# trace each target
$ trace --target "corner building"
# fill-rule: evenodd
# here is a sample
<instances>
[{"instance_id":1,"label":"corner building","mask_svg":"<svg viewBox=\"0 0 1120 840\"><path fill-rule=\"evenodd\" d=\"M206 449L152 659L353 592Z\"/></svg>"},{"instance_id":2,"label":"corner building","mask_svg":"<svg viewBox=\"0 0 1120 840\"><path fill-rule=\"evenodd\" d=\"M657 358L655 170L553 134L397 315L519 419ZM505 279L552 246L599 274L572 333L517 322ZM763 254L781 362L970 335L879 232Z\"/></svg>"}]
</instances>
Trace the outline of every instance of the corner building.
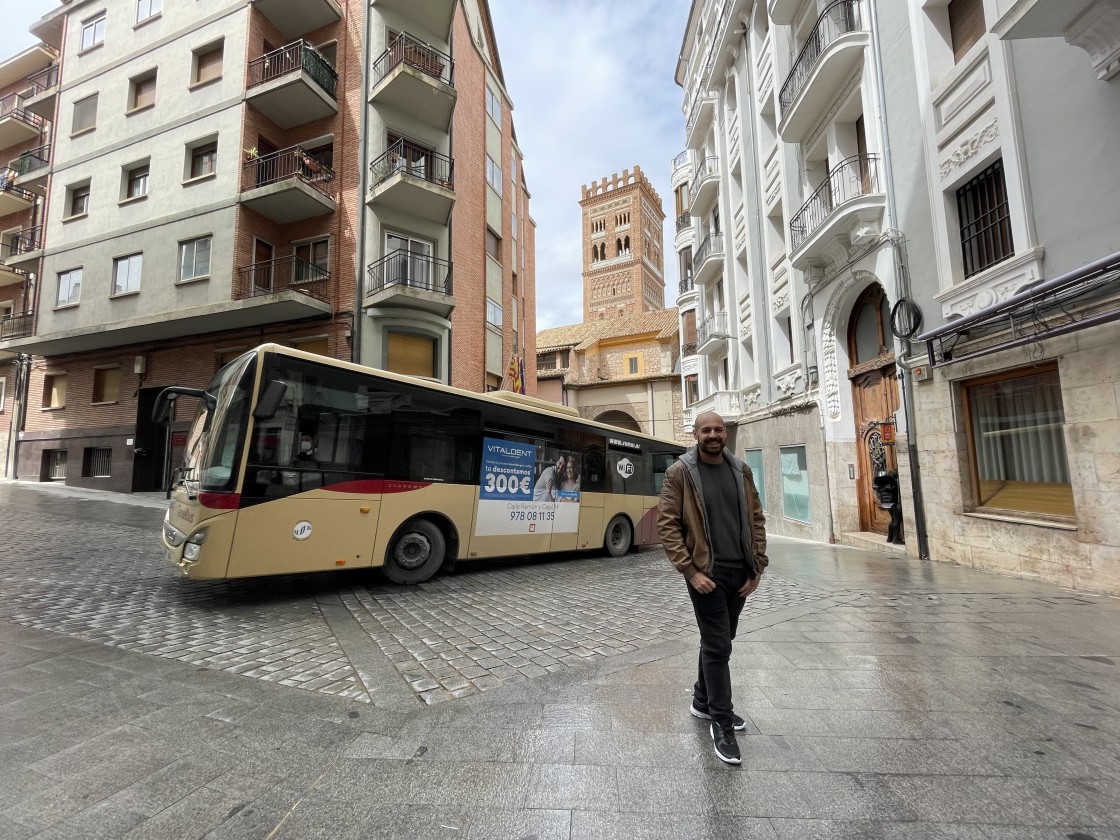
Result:
<instances>
[{"instance_id":1,"label":"corner building","mask_svg":"<svg viewBox=\"0 0 1120 840\"><path fill-rule=\"evenodd\" d=\"M188 6L163 0L113 0L99 5L72 0L43 18L31 29L59 59L48 108L55 131L46 172L41 246L26 267L28 292L12 305L17 326L0 334L0 349L28 368L26 383L11 395L12 460L7 475L130 492L163 488L179 456L188 416L177 416L169 431L150 422L154 397L169 384L203 387L222 363L266 340L483 391L500 372L521 335L533 336L532 231L520 166L504 91L497 83L490 115L482 87L471 88L472 71L497 60L486 5L339 0L261 0L251 4L198 0ZM492 215L498 245L491 248L481 213L462 219L487 203L486 119L506 124L501 147L511 164L490 177L507 201ZM43 108L30 78L24 95ZM489 281L489 260L495 260L501 280ZM473 92L458 102L459 77ZM491 312L473 301L490 299L499 305Z\"/></svg>"}]
</instances>

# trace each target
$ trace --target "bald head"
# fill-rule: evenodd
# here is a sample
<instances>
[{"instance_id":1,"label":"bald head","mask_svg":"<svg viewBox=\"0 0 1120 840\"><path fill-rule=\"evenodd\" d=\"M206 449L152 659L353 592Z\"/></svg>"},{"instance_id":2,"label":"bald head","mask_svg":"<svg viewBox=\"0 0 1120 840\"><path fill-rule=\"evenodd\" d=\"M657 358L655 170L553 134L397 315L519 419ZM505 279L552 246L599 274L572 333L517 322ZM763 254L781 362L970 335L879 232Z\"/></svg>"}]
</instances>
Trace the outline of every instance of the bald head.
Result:
<instances>
[{"instance_id":1,"label":"bald head","mask_svg":"<svg viewBox=\"0 0 1120 840\"><path fill-rule=\"evenodd\" d=\"M701 429L703 425L724 427L724 422L722 417L717 413L712 411L702 413L695 418L693 430L695 434Z\"/></svg>"},{"instance_id":2,"label":"bald head","mask_svg":"<svg viewBox=\"0 0 1120 840\"><path fill-rule=\"evenodd\" d=\"M700 459L707 463L721 463L723 459L723 452L726 441L726 430L722 417L714 411L701 413L695 420L693 433L697 443L697 449Z\"/></svg>"}]
</instances>

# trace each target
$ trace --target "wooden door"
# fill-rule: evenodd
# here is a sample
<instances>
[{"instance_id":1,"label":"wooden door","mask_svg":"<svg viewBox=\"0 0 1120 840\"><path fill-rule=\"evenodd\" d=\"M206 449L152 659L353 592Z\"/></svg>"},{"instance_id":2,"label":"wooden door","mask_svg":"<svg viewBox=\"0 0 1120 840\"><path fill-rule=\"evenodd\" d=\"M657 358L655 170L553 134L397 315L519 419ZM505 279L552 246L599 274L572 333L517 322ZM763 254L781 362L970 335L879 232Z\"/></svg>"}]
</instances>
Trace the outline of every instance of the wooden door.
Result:
<instances>
[{"instance_id":1,"label":"wooden door","mask_svg":"<svg viewBox=\"0 0 1120 840\"><path fill-rule=\"evenodd\" d=\"M885 420L893 420L898 408L898 393L895 367L893 363L858 374L852 380L854 409L857 431L857 459L858 463L857 488L861 531L869 531L886 535L890 515L880 507L874 492L873 479L882 473L898 468L894 447L883 444L879 424Z\"/></svg>"}]
</instances>

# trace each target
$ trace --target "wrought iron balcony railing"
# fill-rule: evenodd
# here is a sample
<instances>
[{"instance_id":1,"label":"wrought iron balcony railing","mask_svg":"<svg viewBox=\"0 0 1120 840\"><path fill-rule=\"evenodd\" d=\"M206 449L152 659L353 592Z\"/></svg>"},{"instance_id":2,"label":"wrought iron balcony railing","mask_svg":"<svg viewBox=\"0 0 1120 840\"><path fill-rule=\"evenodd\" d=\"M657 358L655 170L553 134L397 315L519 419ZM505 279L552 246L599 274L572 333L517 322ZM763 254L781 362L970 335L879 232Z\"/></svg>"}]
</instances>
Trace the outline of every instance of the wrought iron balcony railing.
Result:
<instances>
[{"instance_id":1,"label":"wrought iron balcony railing","mask_svg":"<svg viewBox=\"0 0 1120 840\"><path fill-rule=\"evenodd\" d=\"M822 183L796 213L789 223L792 247L795 251L825 222L834 209L848 200L861 196L880 192L878 155L857 155L842 161L830 171Z\"/></svg>"},{"instance_id":2,"label":"wrought iron balcony railing","mask_svg":"<svg viewBox=\"0 0 1120 840\"><path fill-rule=\"evenodd\" d=\"M295 256L291 255L239 267L237 282L234 292L234 300L240 300L287 291L298 291L316 299L329 302L329 270Z\"/></svg>"},{"instance_id":3,"label":"wrought iron balcony railing","mask_svg":"<svg viewBox=\"0 0 1120 840\"><path fill-rule=\"evenodd\" d=\"M301 70L307 72L317 85L333 99L336 97L337 73L327 60L307 42L299 40L264 55L250 62L247 69L247 89L281 77L287 74Z\"/></svg>"},{"instance_id":4,"label":"wrought iron balcony railing","mask_svg":"<svg viewBox=\"0 0 1120 840\"><path fill-rule=\"evenodd\" d=\"M35 148L21 152L19 156L11 161L9 167L19 175L23 175L45 166L49 163L51 144L48 143Z\"/></svg>"},{"instance_id":5,"label":"wrought iron balcony railing","mask_svg":"<svg viewBox=\"0 0 1120 840\"><path fill-rule=\"evenodd\" d=\"M679 282L679 286L678 288L679 294L683 294L693 291L695 287L691 273L689 273Z\"/></svg>"},{"instance_id":6,"label":"wrought iron balcony railing","mask_svg":"<svg viewBox=\"0 0 1120 840\"><path fill-rule=\"evenodd\" d=\"M29 336L33 333L34 321L34 311L29 311L24 313L8 315L0 318L0 341Z\"/></svg>"},{"instance_id":7,"label":"wrought iron balcony railing","mask_svg":"<svg viewBox=\"0 0 1120 840\"><path fill-rule=\"evenodd\" d=\"M447 295L452 295L452 262L399 249L388 254L367 267L367 280L366 295L374 294L393 286L399 286Z\"/></svg>"},{"instance_id":8,"label":"wrought iron balcony railing","mask_svg":"<svg viewBox=\"0 0 1120 840\"><path fill-rule=\"evenodd\" d=\"M249 159L243 165L243 189L251 189L293 178L298 178L325 195L331 196L331 187L334 177L333 169L315 158L299 146L293 146L286 149L259 157Z\"/></svg>"},{"instance_id":9,"label":"wrought iron balcony railing","mask_svg":"<svg viewBox=\"0 0 1120 840\"><path fill-rule=\"evenodd\" d=\"M370 164L370 182L374 187L396 174L402 173L420 178L448 189L453 189L453 159L422 147L400 140L389 147L387 151Z\"/></svg>"},{"instance_id":10,"label":"wrought iron balcony railing","mask_svg":"<svg viewBox=\"0 0 1120 840\"><path fill-rule=\"evenodd\" d=\"M690 342L688 343L682 343L681 348L681 352L683 356L688 356L695 355L697 350L697 342Z\"/></svg>"},{"instance_id":11,"label":"wrought iron balcony railing","mask_svg":"<svg viewBox=\"0 0 1120 840\"><path fill-rule=\"evenodd\" d=\"M710 156L705 158L697 165L695 174L690 185L690 193L694 201L697 194L701 183L708 178L714 176L718 176L719 170L719 157Z\"/></svg>"},{"instance_id":12,"label":"wrought iron balcony railing","mask_svg":"<svg viewBox=\"0 0 1120 840\"><path fill-rule=\"evenodd\" d=\"M21 94L13 93L0 99L0 119L11 117L21 121L36 129L41 129L44 122L42 118L22 107L23 98Z\"/></svg>"},{"instance_id":13,"label":"wrought iron balcony railing","mask_svg":"<svg viewBox=\"0 0 1120 840\"><path fill-rule=\"evenodd\" d=\"M686 149L674 157L672 164L673 171L685 166L689 163L689 150Z\"/></svg>"},{"instance_id":14,"label":"wrought iron balcony railing","mask_svg":"<svg viewBox=\"0 0 1120 840\"><path fill-rule=\"evenodd\" d=\"M28 87L23 94L24 98L29 98L37 95L58 85L59 79L59 65L55 63L46 68L35 73L27 78Z\"/></svg>"},{"instance_id":15,"label":"wrought iron balcony railing","mask_svg":"<svg viewBox=\"0 0 1120 840\"><path fill-rule=\"evenodd\" d=\"M28 190L15 185L14 180L10 177L9 172L5 171L0 174L0 192L11 194L31 203L35 201L36 195Z\"/></svg>"},{"instance_id":16,"label":"wrought iron balcony railing","mask_svg":"<svg viewBox=\"0 0 1120 840\"><path fill-rule=\"evenodd\" d=\"M713 233L707 237L696 251L693 261L694 266L699 266L710 257L718 254L722 254L724 249L722 233Z\"/></svg>"},{"instance_id":17,"label":"wrought iron balcony railing","mask_svg":"<svg viewBox=\"0 0 1120 840\"><path fill-rule=\"evenodd\" d=\"M862 29L860 6L859 0L835 0L824 9L818 18L811 33L794 62L779 94L780 111L784 117L803 88L818 60L828 45L842 35Z\"/></svg>"},{"instance_id":18,"label":"wrought iron balcony railing","mask_svg":"<svg viewBox=\"0 0 1120 840\"><path fill-rule=\"evenodd\" d=\"M450 56L419 41L406 33L402 33L374 62L371 76L374 86L396 67L403 63L447 85L453 85L453 73L454 63Z\"/></svg>"},{"instance_id":19,"label":"wrought iron balcony railing","mask_svg":"<svg viewBox=\"0 0 1120 840\"><path fill-rule=\"evenodd\" d=\"M692 218L690 213L686 211L677 217L676 222L676 231L679 232L691 226Z\"/></svg>"},{"instance_id":20,"label":"wrought iron balcony railing","mask_svg":"<svg viewBox=\"0 0 1120 840\"><path fill-rule=\"evenodd\" d=\"M711 315L702 322L698 329L698 344L702 346L710 339L729 335L728 322L728 312L719 312Z\"/></svg>"},{"instance_id":21,"label":"wrought iron balcony railing","mask_svg":"<svg viewBox=\"0 0 1120 840\"><path fill-rule=\"evenodd\" d=\"M21 230L10 239L10 253L12 256L37 250L42 247L42 225Z\"/></svg>"}]
</instances>

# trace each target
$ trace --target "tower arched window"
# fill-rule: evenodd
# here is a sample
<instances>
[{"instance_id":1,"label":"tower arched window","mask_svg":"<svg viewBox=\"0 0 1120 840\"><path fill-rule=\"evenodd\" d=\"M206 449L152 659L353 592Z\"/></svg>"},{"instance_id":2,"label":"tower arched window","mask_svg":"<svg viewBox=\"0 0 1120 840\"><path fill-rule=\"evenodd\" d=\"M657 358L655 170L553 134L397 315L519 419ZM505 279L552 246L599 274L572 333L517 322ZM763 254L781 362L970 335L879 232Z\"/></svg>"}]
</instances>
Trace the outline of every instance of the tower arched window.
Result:
<instances>
[{"instance_id":1,"label":"tower arched window","mask_svg":"<svg viewBox=\"0 0 1120 840\"><path fill-rule=\"evenodd\" d=\"M622 239L620 238L616 240L616 255L620 257L623 253L623 246Z\"/></svg>"},{"instance_id":2,"label":"tower arched window","mask_svg":"<svg viewBox=\"0 0 1120 840\"><path fill-rule=\"evenodd\" d=\"M628 254L631 252L631 248L629 236L626 236L624 240L624 253Z\"/></svg>"}]
</instances>

